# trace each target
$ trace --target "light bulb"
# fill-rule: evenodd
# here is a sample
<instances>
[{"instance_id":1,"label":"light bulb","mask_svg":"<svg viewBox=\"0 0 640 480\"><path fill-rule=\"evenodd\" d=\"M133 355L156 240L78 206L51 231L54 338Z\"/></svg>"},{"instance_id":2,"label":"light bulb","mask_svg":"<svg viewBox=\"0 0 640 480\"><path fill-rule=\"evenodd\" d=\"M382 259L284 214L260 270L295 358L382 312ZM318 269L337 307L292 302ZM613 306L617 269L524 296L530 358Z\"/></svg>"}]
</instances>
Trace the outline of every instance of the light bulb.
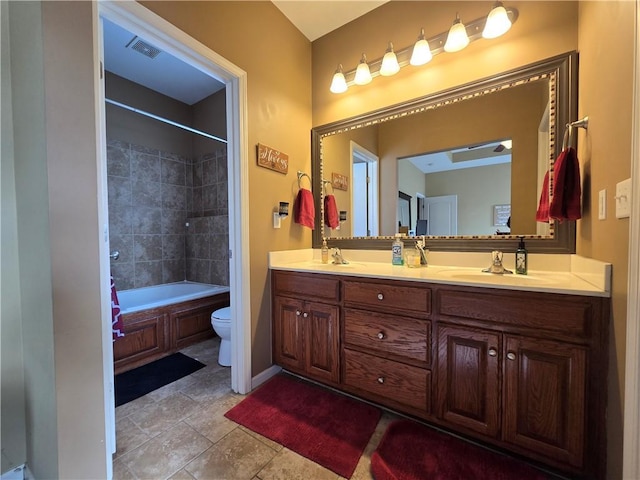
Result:
<instances>
[{"instance_id":1,"label":"light bulb","mask_svg":"<svg viewBox=\"0 0 640 480\"><path fill-rule=\"evenodd\" d=\"M334 74L330 88L330 92L338 94L339 93L344 93L348 88L345 77L343 73L342 65L340 64L336 70Z\"/></svg>"},{"instance_id":2,"label":"light bulb","mask_svg":"<svg viewBox=\"0 0 640 480\"><path fill-rule=\"evenodd\" d=\"M507 32L511 27L512 23L508 16L506 9L503 6L501 2L496 2L493 8L489 14L481 37L488 39L496 38Z\"/></svg>"},{"instance_id":3,"label":"light bulb","mask_svg":"<svg viewBox=\"0 0 640 480\"><path fill-rule=\"evenodd\" d=\"M396 56L393 50L393 44L389 41L389 45L383 58L382 63L380 69L380 75L385 76L389 76L393 75L399 71L400 69Z\"/></svg>"},{"instance_id":4,"label":"light bulb","mask_svg":"<svg viewBox=\"0 0 640 480\"><path fill-rule=\"evenodd\" d=\"M461 50L465 48L469 43L469 39L464 24L462 23L458 14L456 14L456 18L452 26L449 31L446 42L443 49L447 52L456 52Z\"/></svg>"},{"instance_id":5,"label":"light bulb","mask_svg":"<svg viewBox=\"0 0 640 480\"><path fill-rule=\"evenodd\" d=\"M357 67L354 80L354 83L358 85L365 85L371 82L372 78L368 64L366 59L366 55L363 53L360 61Z\"/></svg>"},{"instance_id":6,"label":"light bulb","mask_svg":"<svg viewBox=\"0 0 640 480\"><path fill-rule=\"evenodd\" d=\"M428 41L425 39L424 30L425 29L421 29L421 32L416 43L415 43L410 61L410 64L416 66L422 65L428 63L432 59L432 55Z\"/></svg>"}]
</instances>

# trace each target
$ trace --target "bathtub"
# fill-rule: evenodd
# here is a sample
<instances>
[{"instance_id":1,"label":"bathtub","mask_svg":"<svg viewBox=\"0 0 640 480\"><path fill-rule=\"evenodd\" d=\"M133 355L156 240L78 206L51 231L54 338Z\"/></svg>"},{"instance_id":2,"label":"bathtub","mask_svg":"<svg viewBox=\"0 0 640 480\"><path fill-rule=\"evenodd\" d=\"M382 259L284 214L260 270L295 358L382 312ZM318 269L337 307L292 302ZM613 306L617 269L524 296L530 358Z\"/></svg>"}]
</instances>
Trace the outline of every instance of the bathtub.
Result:
<instances>
[{"instance_id":1,"label":"bathtub","mask_svg":"<svg viewBox=\"0 0 640 480\"><path fill-rule=\"evenodd\" d=\"M122 315L173 304L175 304L223 293L229 292L229 287L185 281L134 289L118 291L117 293Z\"/></svg>"}]
</instances>

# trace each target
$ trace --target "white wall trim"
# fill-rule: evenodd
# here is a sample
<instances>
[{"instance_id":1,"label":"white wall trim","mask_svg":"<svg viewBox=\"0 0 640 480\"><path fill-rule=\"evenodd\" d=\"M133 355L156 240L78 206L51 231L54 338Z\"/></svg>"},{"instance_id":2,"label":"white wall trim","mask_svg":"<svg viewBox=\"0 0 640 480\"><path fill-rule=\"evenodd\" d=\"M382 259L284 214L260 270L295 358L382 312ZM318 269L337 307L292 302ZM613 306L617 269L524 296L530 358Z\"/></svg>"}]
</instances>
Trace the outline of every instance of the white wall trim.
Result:
<instances>
[{"instance_id":1,"label":"white wall trim","mask_svg":"<svg viewBox=\"0 0 640 480\"><path fill-rule=\"evenodd\" d=\"M282 368L276 365L272 365L272 366L263 371L254 377L253 376L251 388L254 389L266 382L268 380L282 371Z\"/></svg>"},{"instance_id":2,"label":"white wall trim","mask_svg":"<svg viewBox=\"0 0 640 480\"><path fill-rule=\"evenodd\" d=\"M138 34L163 50L198 68L226 84L229 182L229 223L231 311L234 318L240 320L233 323L232 332L232 389L239 393L248 393L251 388L251 321L249 261L248 206L249 187L248 183L249 153L247 126L247 76L246 72L157 15L134 1L100 1L100 14L111 21Z\"/></svg>"},{"instance_id":3,"label":"white wall trim","mask_svg":"<svg viewBox=\"0 0 640 480\"><path fill-rule=\"evenodd\" d=\"M630 239L629 244L627 314L626 357L625 376L624 427L623 452L623 479L635 479L640 478L640 463L638 455L640 448L640 299L639 293L640 285L640 128L640 0L635 1L635 27L633 112L631 129L632 137L631 179L632 183L631 210L629 230Z\"/></svg>"}]
</instances>

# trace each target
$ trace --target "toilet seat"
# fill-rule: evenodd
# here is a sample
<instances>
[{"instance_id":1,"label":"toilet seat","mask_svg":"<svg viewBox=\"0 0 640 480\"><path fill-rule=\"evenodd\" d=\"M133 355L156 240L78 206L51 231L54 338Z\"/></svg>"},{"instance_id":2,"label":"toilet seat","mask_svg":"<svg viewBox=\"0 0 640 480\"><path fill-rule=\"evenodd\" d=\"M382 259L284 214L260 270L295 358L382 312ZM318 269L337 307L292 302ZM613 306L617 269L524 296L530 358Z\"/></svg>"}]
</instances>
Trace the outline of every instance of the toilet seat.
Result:
<instances>
[{"instance_id":1,"label":"toilet seat","mask_svg":"<svg viewBox=\"0 0 640 480\"><path fill-rule=\"evenodd\" d=\"M230 322L231 316L231 312L230 307L225 307L214 311L211 315L211 319L212 321L216 320L222 323L225 322Z\"/></svg>"}]
</instances>

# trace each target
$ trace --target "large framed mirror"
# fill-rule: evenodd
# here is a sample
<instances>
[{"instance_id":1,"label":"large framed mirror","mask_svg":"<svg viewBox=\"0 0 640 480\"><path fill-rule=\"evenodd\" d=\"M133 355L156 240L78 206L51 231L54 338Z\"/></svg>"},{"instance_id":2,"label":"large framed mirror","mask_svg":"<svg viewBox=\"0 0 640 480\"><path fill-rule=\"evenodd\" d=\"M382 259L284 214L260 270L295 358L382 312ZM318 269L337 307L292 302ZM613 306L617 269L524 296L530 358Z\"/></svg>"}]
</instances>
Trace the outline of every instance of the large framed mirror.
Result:
<instances>
[{"instance_id":1,"label":"large framed mirror","mask_svg":"<svg viewBox=\"0 0 640 480\"><path fill-rule=\"evenodd\" d=\"M313 247L318 248L326 236L331 246L349 249L388 249L394 234L400 232L410 236L426 233L428 249L450 251L516 251L519 236L525 236L528 251L536 253L575 253L575 222L536 221L536 213L546 171L553 177L553 161L560 152L565 125L577 117L577 52L570 52L537 63L411 101L312 129L312 168L317 227L313 235ZM337 229L331 229L323 223L325 194L333 195L340 211L346 211L346 218ZM413 212L410 226L403 217L408 210ZM341 184L330 184L337 177Z\"/></svg>"}]
</instances>

